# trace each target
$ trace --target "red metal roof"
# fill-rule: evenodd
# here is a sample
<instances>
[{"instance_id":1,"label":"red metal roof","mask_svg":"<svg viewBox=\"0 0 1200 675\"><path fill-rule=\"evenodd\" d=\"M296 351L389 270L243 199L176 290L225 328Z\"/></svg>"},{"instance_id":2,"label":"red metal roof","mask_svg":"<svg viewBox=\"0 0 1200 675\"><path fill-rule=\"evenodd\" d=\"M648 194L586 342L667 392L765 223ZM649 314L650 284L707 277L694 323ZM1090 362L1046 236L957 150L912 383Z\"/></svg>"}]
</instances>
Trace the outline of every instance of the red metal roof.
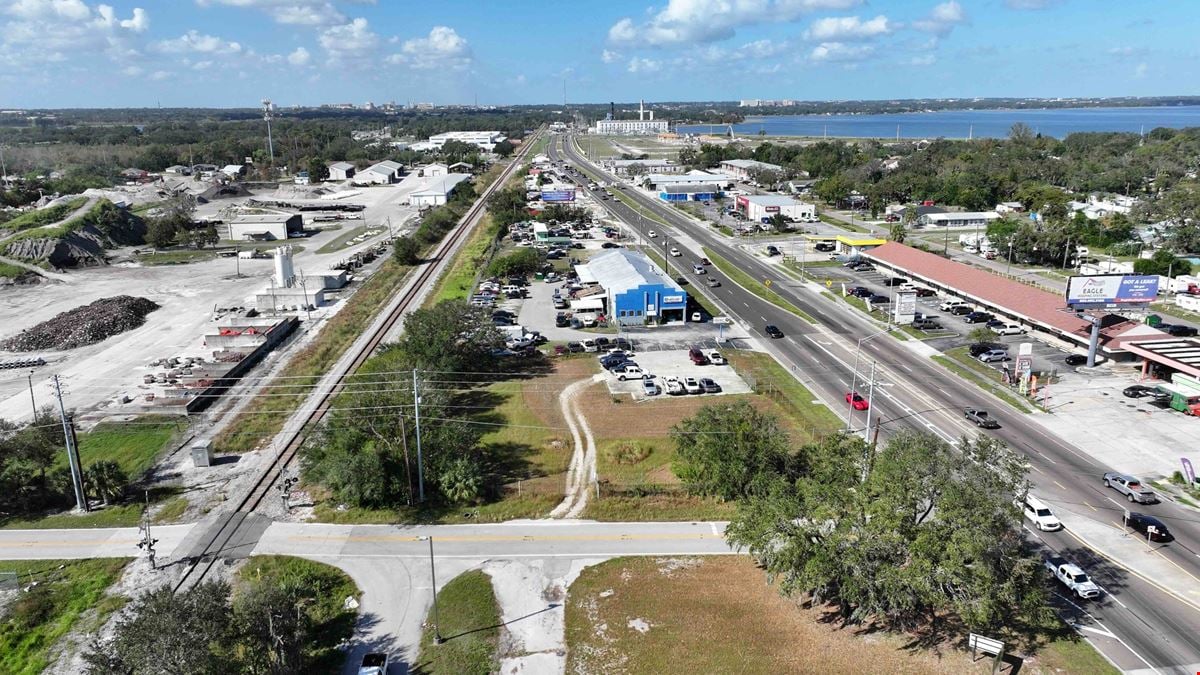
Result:
<instances>
[{"instance_id":1,"label":"red metal roof","mask_svg":"<svg viewBox=\"0 0 1200 675\"><path fill-rule=\"evenodd\" d=\"M861 253L865 256L904 272L916 279L955 289L958 294L1004 311L1015 316L1053 328L1066 335L1086 341L1090 335L1091 323L1066 311L1065 299L1061 296L999 275L895 242L889 242ZM1158 331L1115 315L1106 315L1102 324L1101 341L1109 349L1118 349L1123 342L1159 339L1168 336ZM1124 335L1131 331L1137 335Z\"/></svg>"}]
</instances>

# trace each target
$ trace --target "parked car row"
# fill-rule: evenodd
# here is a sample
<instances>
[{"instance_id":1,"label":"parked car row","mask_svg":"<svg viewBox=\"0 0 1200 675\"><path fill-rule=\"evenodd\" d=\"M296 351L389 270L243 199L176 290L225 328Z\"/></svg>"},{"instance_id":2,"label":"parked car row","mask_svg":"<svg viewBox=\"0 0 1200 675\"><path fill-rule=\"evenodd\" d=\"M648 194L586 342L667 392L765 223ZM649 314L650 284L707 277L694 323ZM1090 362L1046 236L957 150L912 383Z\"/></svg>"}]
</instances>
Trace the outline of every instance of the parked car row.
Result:
<instances>
[{"instance_id":1,"label":"parked car row","mask_svg":"<svg viewBox=\"0 0 1200 675\"><path fill-rule=\"evenodd\" d=\"M722 389L719 384L710 378L700 378L688 377L680 378L672 376L664 379L666 390L669 395L705 394L710 393L720 393Z\"/></svg>"}]
</instances>

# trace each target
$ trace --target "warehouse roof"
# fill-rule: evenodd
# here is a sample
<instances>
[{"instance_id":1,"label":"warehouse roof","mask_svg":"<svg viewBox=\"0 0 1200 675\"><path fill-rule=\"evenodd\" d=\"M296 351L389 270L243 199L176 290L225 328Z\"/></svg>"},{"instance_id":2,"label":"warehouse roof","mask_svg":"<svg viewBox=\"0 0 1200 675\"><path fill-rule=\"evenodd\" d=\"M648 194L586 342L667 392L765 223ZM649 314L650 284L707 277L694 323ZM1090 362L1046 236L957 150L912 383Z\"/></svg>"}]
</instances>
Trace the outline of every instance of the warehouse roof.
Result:
<instances>
[{"instance_id":1,"label":"warehouse roof","mask_svg":"<svg viewBox=\"0 0 1200 675\"><path fill-rule=\"evenodd\" d=\"M752 195L739 197L739 199L760 206L768 207L771 206L789 206L798 205L800 202L788 196L770 195Z\"/></svg>"},{"instance_id":2,"label":"warehouse roof","mask_svg":"<svg viewBox=\"0 0 1200 675\"><path fill-rule=\"evenodd\" d=\"M700 184L667 184L662 187L662 191L671 194L715 193L719 191L716 185L712 184L702 183Z\"/></svg>"},{"instance_id":3,"label":"warehouse roof","mask_svg":"<svg viewBox=\"0 0 1200 675\"><path fill-rule=\"evenodd\" d=\"M470 177L468 174L452 173L433 178L427 183L423 189L413 192L410 196L440 196L447 195L452 192L457 185Z\"/></svg>"},{"instance_id":4,"label":"warehouse roof","mask_svg":"<svg viewBox=\"0 0 1200 675\"><path fill-rule=\"evenodd\" d=\"M272 214L262 214L240 215L235 217L232 222L236 224L263 224L287 222L295 218L300 218L299 214L277 213Z\"/></svg>"},{"instance_id":5,"label":"warehouse roof","mask_svg":"<svg viewBox=\"0 0 1200 675\"><path fill-rule=\"evenodd\" d=\"M782 171L781 166L749 159L734 159L730 160L725 160L721 162L721 166L731 166L744 169L751 169L756 168L766 170Z\"/></svg>"},{"instance_id":6,"label":"warehouse roof","mask_svg":"<svg viewBox=\"0 0 1200 675\"><path fill-rule=\"evenodd\" d=\"M654 285L661 285L683 293L683 289L672 279L668 276L644 254L626 249L613 249L594 256L585 266L592 277L611 294L618 294L641 286Z\"/></svg>"},{"instance_id":7,"label":"warehouse roof","mask_svg":"<svg viewBox=\"0 0 1200 675\"><path fill-rule=\"evenodd\" d=\"M354 165L348 162L336 162L328 166L331 169L335 169L344 171L349 170L354 168Z\"/></svg>"}]
</instances>

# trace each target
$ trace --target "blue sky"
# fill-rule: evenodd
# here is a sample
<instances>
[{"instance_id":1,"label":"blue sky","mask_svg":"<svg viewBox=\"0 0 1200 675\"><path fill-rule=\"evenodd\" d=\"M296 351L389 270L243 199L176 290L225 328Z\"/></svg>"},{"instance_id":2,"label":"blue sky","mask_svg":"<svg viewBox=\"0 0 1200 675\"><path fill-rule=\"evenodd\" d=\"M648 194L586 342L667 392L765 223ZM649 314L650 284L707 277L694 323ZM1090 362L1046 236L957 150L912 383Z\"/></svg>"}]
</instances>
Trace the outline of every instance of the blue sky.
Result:
<instances>
[{"instance_id":1,"label":"blue sky","mask_svg":"<svg viewBox=\"0 0 1200 675\"><path fill-rule=\"evenodd\" d=\"M878 99L918 97L1188 95L1199 74L1193 29L1200 24L1200 2L1175 0L659 0L591 2L535 2L531 0L113 0L0 0L0 107L252 106L265 96L282 105L342 102L545 103L562 101L565 81L568 101L728 100L745 98Z\"/></svg>"}]
</instances>

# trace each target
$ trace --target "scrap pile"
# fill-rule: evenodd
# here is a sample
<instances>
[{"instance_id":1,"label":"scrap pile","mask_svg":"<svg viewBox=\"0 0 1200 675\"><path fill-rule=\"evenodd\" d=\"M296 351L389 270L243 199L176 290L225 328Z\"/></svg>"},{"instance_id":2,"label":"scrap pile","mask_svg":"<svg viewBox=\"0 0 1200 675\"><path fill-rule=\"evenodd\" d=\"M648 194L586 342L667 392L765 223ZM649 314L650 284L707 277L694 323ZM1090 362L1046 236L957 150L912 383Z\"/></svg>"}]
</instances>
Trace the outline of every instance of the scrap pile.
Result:
<instances>
[{"instance_id":1,"label":"scrap pile","mask_svg":"<svg viewBox=\"0 0 1200 675\"><path fill-rule=\"evenodd\" d=\"M65 312L0 342L0 349L20 352L70 349L97 343L110 337L144 325L147 314L159 308L158 304L146 298L123 295L98 300L92 303Z\"/></svg>"}]
</instances>

